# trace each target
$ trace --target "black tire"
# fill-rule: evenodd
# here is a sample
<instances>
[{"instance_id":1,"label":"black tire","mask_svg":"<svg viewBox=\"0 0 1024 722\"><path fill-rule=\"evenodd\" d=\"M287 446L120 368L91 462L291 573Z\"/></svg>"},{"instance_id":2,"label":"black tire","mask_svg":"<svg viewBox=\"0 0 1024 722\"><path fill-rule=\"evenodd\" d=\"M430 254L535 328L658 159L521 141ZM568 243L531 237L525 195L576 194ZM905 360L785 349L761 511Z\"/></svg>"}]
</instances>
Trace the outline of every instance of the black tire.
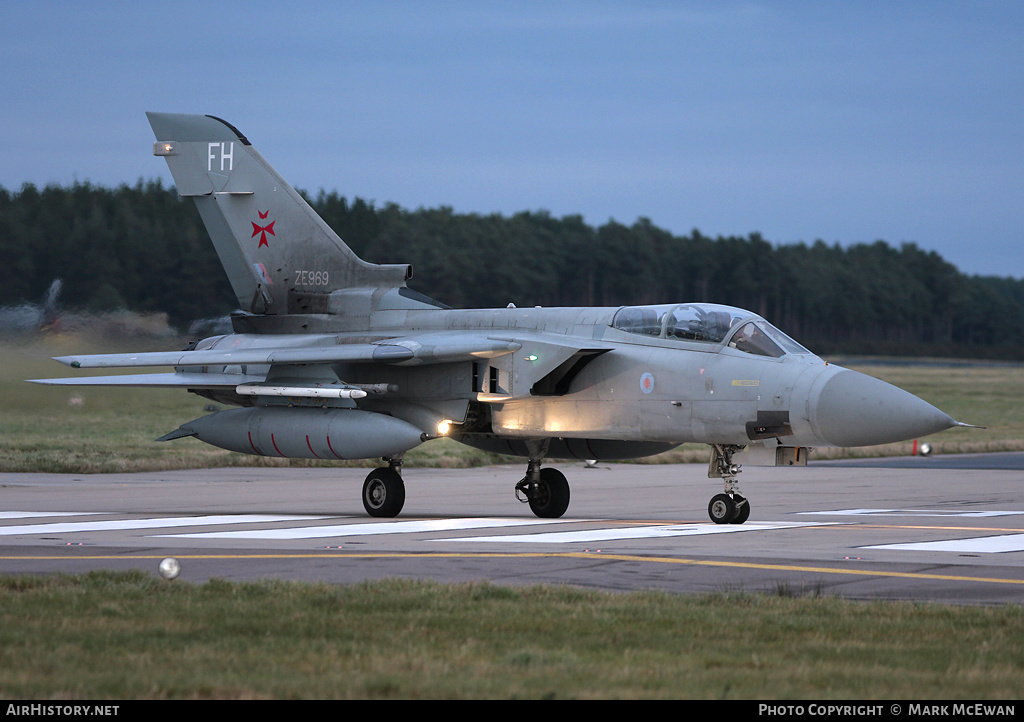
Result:
<instances>
[{"instance_id":1,"label":"black tire","mask_svg":"<svg viewBox=\"0 0 1024 722\"><path fill-rule=\"evenodd\" d=\"M405 493L404 483L399 473L389 468L382 467L374 470L367 476L363 486L362 495L363 504L366 511L370 516L388 518L397 516L401 511L404 505Z\"/></svg>"},{"instance_id":2,"label":"black tire","mask_svg":"<svg viewBox=\"0 0 1024 722\"><path fill-rule=\"evenodd\" d=\"M736 506L736 514L730 522L732 524L742 524L749 518L750 512L750 505L748 500L738 494L734 494L733 499Z\"/></svg>"},{"instance_id":3,"label":"black tire","mask_svg":"<svg viewBox=\"0 0 1024 722\"><path fill-rule=\"evenodd\" d=\"M732 497L727 494L723 493L714 496L711 500L708 506L708 513L711 520L717 524L724 524L731 523L736 516L737 512L736 504Z\"/></svg>"},{"instance_id":4,"label":"black tire","mask_svg":"<svg viewBox=\"0 0 1024 722\"><path fill-rule=\"evenodd\" d=\"M536 516L542 518L559 518L564 514L568 507L570 499L570 492L569 485L564 475L555 468L542 468L540 472L540 480L536 487L529 496L529 505Z\"/></svg>"}]
</instances>

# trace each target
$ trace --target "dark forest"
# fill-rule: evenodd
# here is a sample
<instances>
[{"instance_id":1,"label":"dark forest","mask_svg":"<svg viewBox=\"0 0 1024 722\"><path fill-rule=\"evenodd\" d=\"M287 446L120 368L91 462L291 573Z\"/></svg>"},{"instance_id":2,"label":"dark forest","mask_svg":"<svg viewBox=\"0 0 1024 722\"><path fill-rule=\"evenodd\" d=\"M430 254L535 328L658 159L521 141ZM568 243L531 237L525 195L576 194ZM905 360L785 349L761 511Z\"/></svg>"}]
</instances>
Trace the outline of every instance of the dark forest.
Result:
<instances>
[{"instance_id":1,"label":"dark forest","mask_svg":"<svg viewBox=\"0 0 1024 722\"><path fill-rule=\"evenodd\" d=\"M722 303L756 311L815 352L960 357L1024 360L1024 279L967 276L937 254L912 244L892 245L884 241L848 246L824 243L776 245L755 232L745 237L709 237L696 230L678 237L642 217L628 226L612 220L595 229L578 216L555 217L541 210L512 215L456 213L448 207L409 210L390 204L380 206L322 191L306 199L355 252L370 262L414 264L411 287L455 308L521 306L608 306L695 301ZM195 209L158 180L113 189L84 184L0 191L0 306L40 301L55 277L63 280L63 304L97 312L117 308L164 312L181 328L191 320L229 313L237 304Z\"/></svg>"}]
</instances>

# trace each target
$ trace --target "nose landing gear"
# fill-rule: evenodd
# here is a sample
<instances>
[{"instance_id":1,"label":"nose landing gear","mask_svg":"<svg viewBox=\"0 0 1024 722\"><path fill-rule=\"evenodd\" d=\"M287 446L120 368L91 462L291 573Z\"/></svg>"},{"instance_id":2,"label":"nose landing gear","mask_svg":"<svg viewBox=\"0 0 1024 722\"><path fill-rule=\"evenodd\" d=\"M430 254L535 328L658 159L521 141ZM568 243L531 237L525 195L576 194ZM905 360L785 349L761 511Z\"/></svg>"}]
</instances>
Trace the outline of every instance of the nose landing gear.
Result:
<instances>
[{"instance_id":1,"label":"nose landing gear","mask_svg":"<svg viewBox=\"0 0 1024 722\"><path fill-rule=\"evenodd\" d=\"M714 444L708 472L709 478L723 478L725 493L715 495L707 506L710 519L717 524L742 524L749 518L750 505L746 498L738 493L737 475L741 472L740 465L733 463L733 455L745 447L741 446Z\"/></svg>"}]
</instances>

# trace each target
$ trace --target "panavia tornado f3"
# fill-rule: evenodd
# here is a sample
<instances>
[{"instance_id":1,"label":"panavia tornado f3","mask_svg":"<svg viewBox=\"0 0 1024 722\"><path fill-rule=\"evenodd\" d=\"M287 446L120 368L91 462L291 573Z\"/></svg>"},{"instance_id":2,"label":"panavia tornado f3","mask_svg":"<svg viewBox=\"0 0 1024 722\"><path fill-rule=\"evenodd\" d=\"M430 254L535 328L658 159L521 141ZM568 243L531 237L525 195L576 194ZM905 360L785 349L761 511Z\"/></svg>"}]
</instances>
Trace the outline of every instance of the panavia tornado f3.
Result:
<instances>
[{"instance_id":1,"label":"panavia tornado f3","mask_svg":"<svg viewBox=\"0 0 1024 722\"><path fill-rule=\"evenodd\" d=\"M805 466L810 448L874 445L917 438L961 424L923 400L879 380L823 361L757 314L725 305L686 303L608 308L544 308L452 309L410 289L411 265L374 265L359 259L291 186L282 179L234 126L214 116L148 113L155 136L154 154L166 159L180 195L195 202L242 309L231 315L233 333L204 339L183 351L73 356L55 359L74 368L174 366L173 373L39 380L46 384L179 387L235 408L188 421L159 440L195 437L214 446L248 454L319 459L381 458L386 464L368 474L361 495L368 514L394 518L404 505L403 454L422 443L444 436L476 448L527 458L526 476L514 486L516 494L538 517L561 517L569 507L570 487L561 471L543 464L546 459L612 460L651 456L689 441L711 445L710 477L721 479L725 489L709 501L709 515L715 523L744 523L751 511L736 482L740 464Z\"/></svg>"}]
</instances>

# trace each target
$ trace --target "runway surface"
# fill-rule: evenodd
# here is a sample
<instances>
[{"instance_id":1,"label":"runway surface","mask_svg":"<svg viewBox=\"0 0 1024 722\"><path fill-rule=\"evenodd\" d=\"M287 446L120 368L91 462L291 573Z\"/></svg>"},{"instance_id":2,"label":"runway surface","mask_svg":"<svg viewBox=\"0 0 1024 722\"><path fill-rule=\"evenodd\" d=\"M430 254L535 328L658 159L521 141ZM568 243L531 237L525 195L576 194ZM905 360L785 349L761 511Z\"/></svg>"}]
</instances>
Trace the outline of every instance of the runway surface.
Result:
<instances>
[{"instance_id":1,"label":"runway surface","mask_svg":"<svg viewBox=\"0 0 1024 722\"><path fill-rule=\"evenodd\" d=\"M557 583L612 590L660 589L680 593L750 591L981 604L1024 602L1024 453L812 463L808 468L744 468L740 487L753 506L749 522L741 525L714 525L705 508L722 483L707 479L705 465L557 464L573 485L569 512L559 520L540 520L514 498L513 487L524 472L518 465L460 470L406 468L407 501L401 517L386 521L365 516L359 496L366 469L234 469L104 475L0 474L0 574L75 572L137 568L156 574L159 560L170 555L182 562L181 580L280 578L335 583L394 577L455 581L488 580L501 584Z\"/></svg>"}]
</instances>

